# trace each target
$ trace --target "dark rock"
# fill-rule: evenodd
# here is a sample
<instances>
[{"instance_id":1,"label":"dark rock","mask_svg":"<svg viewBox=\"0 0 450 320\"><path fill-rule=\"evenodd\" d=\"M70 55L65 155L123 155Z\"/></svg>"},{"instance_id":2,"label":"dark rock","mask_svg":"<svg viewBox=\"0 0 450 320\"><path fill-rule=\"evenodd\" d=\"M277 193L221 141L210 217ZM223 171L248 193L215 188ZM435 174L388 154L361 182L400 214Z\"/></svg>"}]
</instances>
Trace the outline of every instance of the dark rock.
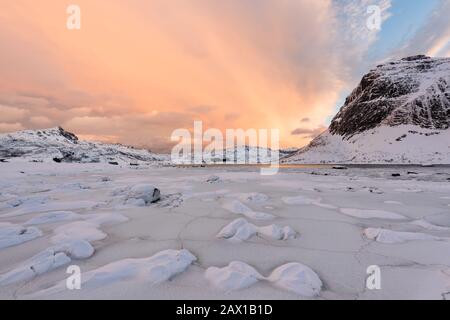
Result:
<instances>
[{"instance_id":1,"label":"dark rock","mask_svg":"<svg viewBox=\"0 0 450 320\"><path fill-rule=\"evenodd\" d=\"M416 175L419 173L415 172L409 171L406 173L409 175Z\"/></svg>"},{"instance_id":2,"label":"dark rock","mask_svg":"<svg viewBox=\"0 0 450 320\"><path fill-rule=\"evenodd\" d=\"M399 177L402 175L398 173L394 173L393 172L392 177Z\"/></svg>"},{"instance_id":3,"label":"dark rock","mask_svg":"<svg viewBox=\"0 0 450 320\"><path fill-rule=\"evenodd\" d=\"M114 161L107 162L111 165L119 165L119 163L115 161Z\"/></svg>"},{"instance_id":4,"label":"dark rock","mask_svg":"<svg viewBox=\"0 0 450 320\"><path fill-rule=\"evenodd\" d=\"M332 169L339 170L347 170L348 168L344 166L333 166Z\"/></svg>"},{"instance_id":5,"label":"dark rock","mask_svg":"<svg viewBox=\"0 0 450 320\"><path fill-rule=\"evenodd\" d=\"M0 159L0 163L4 163L9 162L5 159Z\"/></svg>"},{"instance_id":6,"label":"dark rock","mask_svg":"<svg viewBox=\"0 0 450 320\"><path fill-rule=\"evenodd\" d=\"M53 158L53 161L57 163L61 163L62 161L62 159L60 158Z\"/></svg>"}]
</instances>

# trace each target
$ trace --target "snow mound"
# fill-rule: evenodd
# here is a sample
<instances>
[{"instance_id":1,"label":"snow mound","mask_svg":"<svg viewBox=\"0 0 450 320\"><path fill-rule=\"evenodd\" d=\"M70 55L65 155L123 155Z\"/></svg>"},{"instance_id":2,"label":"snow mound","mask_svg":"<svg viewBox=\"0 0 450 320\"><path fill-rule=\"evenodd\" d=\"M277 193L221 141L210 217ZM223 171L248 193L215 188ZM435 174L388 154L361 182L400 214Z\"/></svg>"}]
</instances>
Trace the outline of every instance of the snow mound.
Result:
<instances>
[{"instance_id":1,"label":"snow mound","mask_svg":"<svg viewBox=\"0 0 450 320\"><path fill-rule=\"evenodd\" d=\"M276 268L267 279L277 286L305 297L314 297L319 295L322 287L322 282L316 273L309 267L299 263L289 263Z\"/></svg>"},{"instance_id":2,"label":"snow mound","mask_svg":"<svg viewBox=\"0 0 450 320\"><path fill-rule=\"evenodd\" d=\"M402 243L410 241L427 240L444 240L438 237L422 233L408 232L403 232L384 229L378 228L368 228L364 230L364 234L368 239L373 240L377 242L388 244L393 244Z\"/></svg>"},{"instance_id":3,"label":"snow mound","mask_svg":"<svg viewBox=\"0 0 450 320\"><path fill-rule=\"evenodd\" d=\"M78 240L54 246L43 251L22 263L21 265L4 274L0 275L0 285L7 285L19 282L28 281L38 276L67 264L71 262L74 259L86 259L93 255L94 249L89 242L82 240Z\"/></svg>"},{"instance_id":4,"label":"snow mound","mask_svg":"<svg viewBox=\"0 0 450 320\"><path fill-rule=\"evenodd\" d=\"M270 214L261 212L256 212L251 209L238 200L234 200L234 201L223 204L223 208L236 214L240 214L245 216L248 218L256 220L269 220L274 218L274 216Z\"/></svg>"},{"instance_id":5,"label":"snow mound","mask_svg":"<svg viewBox=\"0 0 450 320\"><path fill-rule=\"evenodd\" d=\"M205 273L205 278L216 287L225 291L232 291L244 289L249 287L261 280L304 297L314 297L319 295L322 287L322 282L316 273L308 267L300 263L291 263L285 264L277 268L267 277L262 276L257 270L245 263L237 261L233 261L227 266L222 268L212 267L208 268Z\"/></svg>"},{"instance_id":6,"label":"snow mound","mask_svg":"<svg viewBox=\"0 0 450 320\"><path fill-rule=\"evenodd\" d=\"M42 232L38 228L34 227L26 227L9 223L0 223L0 249L1 249L21 244L35 239L42 236Z\"/></svg>"},{"instance_id":7,"label":"snow mound","mask_svg":"<svg viewBox=\"0 0 450 320\"><path fill-rule=\"evenodd\" d=\"M261 227L256 226L250 223L246 220L242 218L235 220L226 226L221 230L217 236L218 238L222 238L230 240L232 242L241 242L249 239L254 236L258 234L273 240L286 240L295 238L297 234L293 229L287 226L285 227L280 227L276 225L272 225Z\"/></svg>"},{"instance_id":8,"label":"snow mound","mask_svg":"<svg viewBox=\"0 0 450 320\"><path fill-rule=\"evenodd\" d=\"M205 273L206 279L216 287L222 290L227 291L233 291L243 289L251 286L260 280L265 278L260 274L252 267L245 263L237 261L233 261L227 266L222 268L212 267L208 268Z\"/></svg>"},{"instance_id":9,"label":"snow mound","mask_svg":"<svg viewBox=\"0 0 450 320\"><path fill-rule=\"evenodd\" d=\"M154 285L170 280L187 269L193 262L198 259L187 250L168 250L162 251L148 258L136 259L125 259L116 261L83 274L81 286L84 290L94 289L125 281L133 281L141 283L145 282ZM54 286L37 293L36 296L54 294L66 290L66 283L63 281Z\"/></svg>"},{"instance_id":10,"label":"snow mound","mask_svg":"<svg viewBox=\"0 0 450 320\"><path fill-rule=\"evenodd\" d=\"M340 211L343 214L358 218L365 219L375 219L398 220L404 220L407 218L399 214L392 212L380 210L359 209L351 208L341 208Z\"/></svg>"}]
</instances>

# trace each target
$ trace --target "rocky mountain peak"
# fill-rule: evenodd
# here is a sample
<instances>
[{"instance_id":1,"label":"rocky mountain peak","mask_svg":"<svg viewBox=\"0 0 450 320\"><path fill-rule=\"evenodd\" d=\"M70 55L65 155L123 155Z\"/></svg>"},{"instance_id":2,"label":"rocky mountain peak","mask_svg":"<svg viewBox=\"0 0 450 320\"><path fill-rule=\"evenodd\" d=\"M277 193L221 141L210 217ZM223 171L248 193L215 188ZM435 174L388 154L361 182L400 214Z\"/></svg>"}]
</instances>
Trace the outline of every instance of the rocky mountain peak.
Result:
<instances>
[{"instance_id":1,"label":"rocky mountain peak","mask_svg":"<svg viewBox=\"0 0 450 320\"><path fill-rule=\"evenodd\" d=\"M424 55L417 55L379 65L364 76L359 84L347 99L344 105L332 121L329 129L330 133L348 137L382 125L394 126L403 125L415 125L422 128L444 130L450 128L450 58L431 58Z\"/></svg>"}]
</instances>

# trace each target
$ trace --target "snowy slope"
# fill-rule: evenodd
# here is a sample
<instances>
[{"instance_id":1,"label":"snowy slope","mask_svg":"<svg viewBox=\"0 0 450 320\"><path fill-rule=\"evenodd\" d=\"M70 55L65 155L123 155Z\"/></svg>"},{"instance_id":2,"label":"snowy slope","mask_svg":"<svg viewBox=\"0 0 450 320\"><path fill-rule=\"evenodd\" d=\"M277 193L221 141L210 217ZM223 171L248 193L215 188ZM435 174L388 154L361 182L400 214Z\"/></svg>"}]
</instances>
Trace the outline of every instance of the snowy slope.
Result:
<instances>
[{"instance_id":1,"label":"snowy slope","mask_svg":"<svg viewBox=\"0 0 450 320\"><path fill-rule=\"evenodd\" d=\"M12 158L21 159L29 161L49 161L70 162L90 163L105 162L129 163L140 162L152 162L167 161L169 156L159 155L155 154L147 150L143 150L117 144L108 144L93 142L82 141L74 134L66 131L60 127L42 130L29 130L0 135L0 158L7 159Z\"/></svg>"},{"instance_id":2,"label":"snowy slope","mask_svg":"<svg viewBox=\"0 0 450 320\"><path fill-rule=\"evenodd\" d=\"M285 162L314 163L373 163L418 164L423 163L450 164L450 58L431 58L424 56L414 56L380 65L363 77L362 81L347 99L344 105L334 118L328 130L316 138L307 146L288 158Z\"/></svg>"}]
</instances>

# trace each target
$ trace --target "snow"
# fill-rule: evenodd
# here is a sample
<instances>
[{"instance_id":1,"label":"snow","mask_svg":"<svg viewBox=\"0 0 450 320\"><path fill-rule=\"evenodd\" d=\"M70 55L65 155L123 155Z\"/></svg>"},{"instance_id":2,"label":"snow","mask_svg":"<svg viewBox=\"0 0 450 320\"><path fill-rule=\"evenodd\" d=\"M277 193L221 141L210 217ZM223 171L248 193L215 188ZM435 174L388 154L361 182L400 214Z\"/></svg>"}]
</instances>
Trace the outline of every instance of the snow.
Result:
<instances>
[{"instance_id":1,"label":"snow","mask_svg":"<svg viewBox=\"0 0 450 320\"><path fill-rule=\"evenodd\" d=\"M0 223L0 249L18 245L23 243L37 238L42 236L42 232L38 228L34 227L25 227L20 225L16 225L9 223Z\"/></svg>"},{"instance_id":2,"label":"snow","mask_svg":"<svg viewBox=\"0 0 450 320\"><path fill-rule=\"evenodd\" d=\"M288 290L305 297L313 297L319 295L322 287L322 282L316 273L309 267L299 263L289 263L276 268L268 278L272 283L281 288Z\"/></svg>"},{"instance_id":3,"label":"snow","mask_svg":"<svg viewBox=\"0 0 450 320\"><path fill-rule=\"evenodd\" d=\"M216 237L226 239L232 242L239 242L248 240L256 235L260 235L267 238L271 240L287 240L292 239L296 237L296 233L290 226L282 227L273 224L266 226L259 227L255 225L250 223L246 219L240 218L235 220L223 228Z\"/></svg>"},{"instance_id":4,"label":"snow","mask_svg":"<svg viewBox=\"0 0 450 320\"><path fill-rule=\"evenodd\" d=\"M61 222L66 221L76 220L81 218L81 215L78 214L70 211L58 211L56 212L50 212L41 214L34 217L26 222L25 225L33 225L48 224Z\"/></svg>"},{"instance_id":5,"label":"snow","mask_svg":"<svg viewBox=\"0 0 450 320\"><path fill-rule=\"evenodd\" d=\"M439 135L432 135L436 130L425 129L411 125L401 125L393 127L383 125L355 135L347 139L339 135L332 135L328 130L316 139L313 146L308 146L302 149L296 154L282 161L286 163L303 163L307 164L324 163L337 164L335 163L350 164L415 164L419 165L424 163L443 164L450 164L450 149L448 143L450 140L450 129L444 130L438 130ZM397 141L397 138L406 135L401 141ZM418 132L417 134L409 133L411 132Z\"/></svg>"},{"instance_id":6,"label":"snow","mask_svg":"<svg viewBox=\"0 0 450 320\"><path fill-rule=\"evenodd\" d=\"M384 229L378 228L368 228L363 231L365 235L368 239L377 241L377 242L390 244L401 243L409 241L428 240L441 240L441 238L434 236L422 233L410 232L403 232Z\"/></svg>"},{"instance_id":7,"label":"snow","mask_svg":"<svg viewBox=\"0 0 450 320\"><path fill-rule=\"evenodd\" d=\"M267 277L262 276L258 271L246 263L238 261L234 261L224 268L211 267L206 270L205 275L209 282L219 289L226 291L232 291L241 290L249 287L262 280L267 282L280 288L294 293L304 297L313 297L319 295L322 287L322 282L316 273L308 267L300 263L291 263L285 264L277 268Z\"/></svg>"},{"instance_id":8,"label":"snow","mask_svg":"<svg viewBox=\"0 0 450 320\"><path fill-rule=\"evenodd\" d=\"M213 167L199 168L151 167L131 168L105 164L51 163L34 163L13 160L0 164L0 228L19 231L12 233L14 239L23 237L20 230L38 227L42 236L0 249L0 299L290 299L369 299L424 298L441 299L450 289L450 246L449 181L449 167L348 166L348 170L334 170L329 166L282 167L277 175L262 177L255 167ZM141 207L125 203L132 187L145 184L161 190L161 200ZM365 288L367 265L380 265L382 273L382 290L370 291ZM82 290L66 290L66 268L71 265L78 265L82 272ZM185 250L195 257L172 254L158 262L149 258L167 250L177 252ZM226 183L205 183L210 175L218 176ZM259 212L272 219L254 219ZM392 173L401 173L401 178L392 177ZM398 190L418 190L422 192L403 192ZM407 171L415 171L418 175L408 175ZM109 181L102 182L102 177L109 177Z\"/></svg>"},{"instance_id":9,"label":"snow","mask_svg":"<svg viewBox=\"0 0 450 320\"><path fill-rule=\"evenodd\" d=\"M147 285L155 285L170 280L187 269L197 258L187 250L168 250L162 251L148 258L136 259L125 259L114 262L90 271L83 274L81 287L87 289L94 289L100 287L106 287L118 283L126 281L139 283ZM65 280L57 285L36 293L36 297L66 290Z\"/></svg>"},{"instance_id":10,"label":"snow","mask_svg":"<svg viewBox=\"0 0 450 320\"><path fill-rule=\"evenodd\" d=\"M227 291L232 291L239 290L247 288L251 286L263 278L254 268L250 266L245 263L238 261L233 261L228 266L221 268L211 267L206 270L205 275L206 279L216 287L222 290Z\"/></svg>"},{"instance_id":11,"label":"snow","mask_svg":"<svg viewBox=\"0 0 450 320\"><path fill-rule=\"evenodd\" d=\"M340 211L343 214L358 218L365 219L379 219L398 220L402 220L406 219L406 217L397 213L381 210L369 210L365 209L345 208L341 208Z\"/></svg>"},{"instance_id":12,"label":"snow","mask_svg":"<svg viewBox=\"0 0 450 320\"><path fill-rule=\"evenodd\" d=\"M30 280L38 276L60 267L66 265L72 261L72 259L85 259L90 257L94 254L94 249L89 242L82 240L77 240L51 247L39 253L12 270L4 274L0 275L0 285L7 285Z\"/></svg>"},{"instance_id":13,"label":"snow","mask_svg":"<svg viewBox=\"0 0 450 320\"><path fill-rule=\"evenodd\" d=\"M259 220L269 220L274 218L275 217L271 214L262 212L256 212L241 202L237 200L235 200L224 204L223 208L232 212L232 213L239 214L243 215L250 219Z\"/></svg>"}]
</instances>

